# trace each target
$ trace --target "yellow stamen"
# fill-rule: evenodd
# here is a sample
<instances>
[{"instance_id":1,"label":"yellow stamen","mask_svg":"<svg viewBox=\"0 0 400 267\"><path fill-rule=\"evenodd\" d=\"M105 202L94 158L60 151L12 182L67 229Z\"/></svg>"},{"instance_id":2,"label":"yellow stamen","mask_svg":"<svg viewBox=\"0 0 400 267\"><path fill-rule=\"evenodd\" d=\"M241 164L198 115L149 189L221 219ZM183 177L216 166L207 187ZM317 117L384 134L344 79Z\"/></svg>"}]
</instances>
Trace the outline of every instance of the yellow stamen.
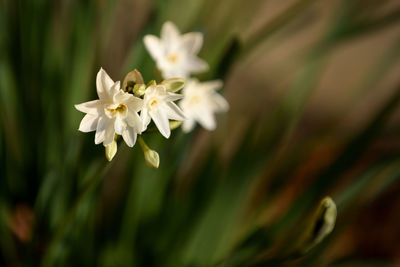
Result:
<instances>
[{"instance_id":1,"label":"yellow stamen","mask_svg":"<svg viewBox=\"0 0 400 267\"><path fill-rule=\"evenodd\" d=\"M172 63L176 63L178 59L178 55L174 53L172 53L167 56L167 60Z\"/></svg>"},{"instance_id":2,"label":"yellow stamen","mask_svg":"<svg viewBox=\"0 0 400 267\"><path fill-rule=\"evenodd\" d=\"M116 113L117 111L121 113L122 113L126 110L126 106L122 104L120 104L116 107L118 108L113 109L109 109L107 110L113 113Z\"/></svg>"},{"instance_id":3,"label":"yellow stamen","mask_svg":"<svg viewBox=\"0 0 400 267\"><path fill-rule=\"evenodd\" d=\"M190 99L190 103L193 104L198 104L200 101L200 97L198 96L192 96Z\"/></svg>"}]
</instances>

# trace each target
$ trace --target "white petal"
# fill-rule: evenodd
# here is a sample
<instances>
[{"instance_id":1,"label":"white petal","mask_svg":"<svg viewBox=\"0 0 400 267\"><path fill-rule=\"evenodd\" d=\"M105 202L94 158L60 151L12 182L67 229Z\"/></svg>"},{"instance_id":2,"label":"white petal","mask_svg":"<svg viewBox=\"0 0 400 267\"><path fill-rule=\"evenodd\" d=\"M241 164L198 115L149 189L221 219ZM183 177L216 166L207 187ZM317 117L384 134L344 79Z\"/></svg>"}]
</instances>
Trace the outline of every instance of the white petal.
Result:
<instances>
[{"instance_id":1,"label":"white petal","mask_svg":"<svg viewBox=\"0 0 400 267\"><path fill-rule=\"evenodd\" d=\"M191 119L186 119L184 122L183 120L182 129L185 133L187 133L193 130L193 129L195 125L195 120Z\"/></svg>"},{"instance_id":2,"label":"white petal","mask_svg":"<svg viewBox=\"0 0 400 267\"><path fill-rule=\"evenodd\" d=\"M183 98L183 95L181 94L172 93L168 92L168 94L166 98L165 97L165 101L174 101L179 100Z\"/></svg>"},{"instance_id":3,"label":"white petal","mask_svg":"<svg viewBox=\"0 0 400 267\"><path fill-rule=\"evenodd\" d=\"M75 105L75 108L80 111L86 113L94 115L98 115L99 113L99 109L100 109L102 105L100 100L92 100L94 101L90 101L83 103Z\"/></svg>"},{"instance_id":4,"label":"white petal","mask_svg":"<svg viewBox=\"0 0 400 267\"><path fill-rule=\"evenodd\" d=\"M84 132L88 132L95 131L97 127L98 118L100 118L96 115L88 114L86 114L82 120L79 127L79 131Z\"/></svg>"},{"instance_id":5,"label":"white petal","mask_svg":"<svg viewBox=\"0 0 400 267\"><path fill-rule=\"evenodd\" d=\"M159 95L166 94L167 90L166 92L166 87L163 85L157 85L156 87L155 85L154 92L155 93L157 93Z\"/></svg>"},{"instance_id":6,"label":"white petal","mask_svg":"<svg viewBox=\"0 0 400 267\"><path fill-rule=\"evenodd\" d=\"M191 72L200 72L207 71L209 68L208 64L203 60L197 57L193 56L189 56L186 58L185 65L186 69Z\"/></svg>"},{"instance_id":7,"label":"white petal","mask_svg":"<svg viewBox=\"0 0 400 267\"><path fill-rule=\"evenodd\" d=\"M223 82L220 80L211 80L213 81L209 81L200 83L200 86L205 89L203 90L211 91L215 91L221 89L223 86Z\"/></svg>"},{"instance_id":8,"label":"white petal","mask_svg":"<svg viewBox=\"0 0 400 267\"><path fill-rule=\"evenodd\" d=\"M135 97L131 94L127 93L120 89L113 95L113 101L118 104L127 102L132 98L130 97Z\"/></svg>"},{"instance_id":9,"label":"white petal","mask_svg":"<svg viewBox=\"0 0 400 267\"><path fill-rule=\"evenodd\" d=\"M162 77L165 79L176 78L184 78L184 79L188 78L189 74L189 71L185 68L181 68L165 69L161 68L158 66L160 69L162 73Z\"/></svg>"},{"instance_id":10,"label":"white petal","mask_svg":"<svg viewBox=\"0 0 400 267\"><path fill-rule=\"evenodd\" d=\"M113 143L115 134L114 128L112 123L108 123L106 128L105 131L105 138L102 145L107 146Z\"/></svg>"},{"instance_id":11,"label":"white petal","mask_svg":"<svg viewBox=\"0 0 400 267\"><path fill-rule=\"evenodd\" d=\"M110 97L110 98L114 98L114 96L118 94L119 90L120 91L124 92L121 90L120 81L118 81L113 84L108 92L108 93Z\"/></svg>"},{"instance_id":12,"label":"white petal","mask_svg":"<svg viewBox=\"0 0 400 267\"><path fill-rule=\"evenodd\" d=\"M225 98L218 94L215 94L211 97L213 97L214 104L215 106L215 110L219 112L224 112L229 110L229 104L226 100Z\"/></svg>"},{"instance_id":13,"label":"white petal","mask_svg":"<svg viewBox=\"0 0 400 267\"><path fill-rule=\"evenodd\" d=\"M122 136L124 140L129 147L133 147L135 143L137 138L137 134L132 128L128 127L127 127L122 134Z\"/></svg>"},{"instance_id":14,"label":"white petal","mask_svg":"<svg viewBox=\"0 0 400 267\"><path fill-rule=\"evenodd\" d=\"M138 112L142 109L143 109L144 101L141 99L130 94L127 94L131 96L128 101L125 102L126 106L127 106L129 111Z\"/></svg>"},{"instance_id":15,"label":"white petal","mask_svg":"<svg viewBox=\"0 0 400 267\"><path fill-rule=\"evenodd\" d=\"M181 48L191 54L197 54L200 50L203 44L203 34L198 32L189 32L191 33L187 33L182 36Z\"/></svg>"},{"instance_id":16,"label":"white petal","mask_svg":"<svg viewBox=\"0 0 400 267\"><path fill-rule=\"evenodd\" d=\"M145 98L151 95L156 94L158 93L159 89L156 88L159 86L156 86L152 85L148 87L145 92Z\"/></svg>"},{"instance_id":17,"label":"white petal","mask_svg":"<svg viewBox=\"0 0 400 267\"><path fill-rule=\"evenodd\" d=\"M111 88L114 84L113 80L109 77L107 73L101 68L98 73L96 79L97 95L98 93L99 98L102 99L108 100L110 96L109 93L109 92Z\"/></svg>"},{"instance_id":18,"label":"white petal","mask_svg":"<svg viewBox=\"0 0 400 267\"><path fill-rule=\"evenodd\" d=\"M146 48L147 50L150 54L153 59L156 60L161 57L163 56L164 50L164 49L161 42L160 43L160 39L153 35L146 35L143 40Z\"/></svg>"},{"instance_id":19,"label":"white petal","mask_svg":"<svg viewBox=\"0 0 400 267\"><path fill-rule=\"evenodd\" d=\"M193 87L197 87L200 83L198 79L194 78L188 78L190 79L186 79L185 88L184 86L183 90L187 89L191 89Z\"/></svg>"},{"instance_id":20,"label":"white petal","mask_svg":"<svg viewBox=\"0 0 400 267\"><path fill-rule=\"evenodd\" d=\"M214 130L216 127L216 121L213 113L209 111L207 111L203 109L204 110L197 110L196 113L196 119L202 126L203 127L208 130Z\"/></svg>"},{"instance_id":21,"label":"white petal","mask_svg":"<svg viewBox=\"0 0 400 267\"><path fill-rule=\"evenodd\" d=\"M134 129L137 133L141 133L143 130L143 124L142 120L137 113L133 111L129 111L126 119L127 123L130 127L134 128Z\"/></svg>"},{"instance_id":22,"label":"white petal","mask_svg":"<svg viewBox=\"0 0 400 267\"><path fill-rule=\"evenodd\" d=\"M148 128L147 127L151 121L151 118L149 114L147 109L143 109L142 111L141 109L140 117L142 121L143 124L142 131L144 131Z\"/></svg>"},{"instance_id":23,"label":"white petal","mask_svg":"<svg viewBox=\"0 0 400 267\"><path fill-rule=\"evenodd\" d=\"M166 50L169 50L175 48L179 43L180 39L180 35L179 31L175 25L172 22L168 21L164 23L161 30L161 37L162 41L165 45L166 46Z\"/></svg>"},{"instance_id":24,"label":"white petal","mask_svg":"<svg viewBox=\"0 0 400 267\"><path fill-rule=\"evenodd\" d=\"M107 119L100 117L98 121L95 137L95 144L99 144L103 142L105 138L105 132Z\"/></svg>"},{"instance_id":25,"label":"white petal","mask_svg":"<svg viewBox=\"0 0 400 267\"><path fill-rule=\"evenodd\" d=\"M170 119L181 121L185 120L185 116L183 112L175 103L169 102L170 103L166 103L164 107L166 115Z\"/></svg>"},{"instance_id":26,"label":"white petal","mask_svg":"<svg viewBox=\"0 0 400 267\"><path fill-rule=\"evenodd\" d=\"M158 110L154 112L150 112L150 115L152 119L156 125L160 132L164 137L169 138L170 134L170 130L169 123L168 119L165 113L162 112L162 110Z\"/></svg>"},{"instance_id":27,"label":"white petal","mask_svg":"<svg viewBox=\"0 0 400 267\"><path fill-rule=\"evenodd\" d=\"M114 125L115 133L119 135L123 135L122 134L126 128L127 125L126 124L124 120L120 118L117 117L114 122Z\"/></svg>"}]
</instances>

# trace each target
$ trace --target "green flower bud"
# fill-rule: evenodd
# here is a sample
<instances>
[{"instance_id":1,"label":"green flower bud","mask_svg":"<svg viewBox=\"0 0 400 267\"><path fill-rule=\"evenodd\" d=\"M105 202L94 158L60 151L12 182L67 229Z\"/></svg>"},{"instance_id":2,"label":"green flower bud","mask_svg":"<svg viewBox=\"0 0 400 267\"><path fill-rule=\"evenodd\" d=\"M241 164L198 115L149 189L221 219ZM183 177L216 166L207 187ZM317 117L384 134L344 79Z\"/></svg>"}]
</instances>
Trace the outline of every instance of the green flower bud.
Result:
<instances>
[{"instance_id":1,"label":"green flower bud","mask_svg":"<svg viewBox=\"0 0 400 267\"><path fill-rule=\"evenodd\" d=\"M151 168L156 169L159 167L159 161L160 163L159 155L157 152L149 148L142 137L140 136L138 136L138 141L142 150L144 154L145 161L147 166Z\"/></svg>"},{"instance_id":2,"label":"green flower bud","mask_svg":"<svg viewBox=\"0 0 400 267\"><path fill-rule=\"evenodd\" d=\"M111 144L105 147L105 155L108 161L111 161L116 154L117 150L117 142L114 140Z\"/></svg>"},{"instance_id":3,"label":"green flower bud","mask_svg":"<svg viewBox=\"0 0 400 267\"><path fill-rule=\"evenodd\" d=\"M134 95L138 97L140 97L144 95L145 94L146 86L145 84L135 84L135 85L132 91L133 91Z\"/></svg>"},{"instance_id":4,"label":"green flower bud","mask_svg":"<svg viewBox=\"0 0 400 267\"><path fill-rule=\"evenodd\" d=\"M319 217L318 215L316 222L315 220L314 230L315 236L314 240L317 244L318 243L324 239L325 237L331 233L334 227L336 221L337 211L336 205L333 200L329 197L325 197L321 202L319 206Z\"/></svg>"},{"instance_id":5,"label":"green flower bud","mask_svg":"<svg viewBox=\"0 0 400 267\"><path fill-rule=\"evenodd\" d=\"M151 81L147 83L146 88L148 87L157 85L156 81L155 80L151 80Z\"/></svg>"},{"instance_id":6,"label":"green flower bud","mask_svg":"<svg viewBox=\"0 0 400 267\"><path fill-rule=\"evenodd\" d=\"M182 122L183 121L169 121L169 125L171 130L173 130L181 126Z\"/></svg>"},{"instance_id":7,"label":"green flower bud","mask_svg":"<svg viewBox=\"0 0 400 267\"><path fill-rule=\"evenodd\" d=\"M184 87L185 83L185 80L181 78L170 78L172 79L168 79L161 82L161 84L165 86L167 91L172 92L176 92Z\"/></svg>"},{"instance_id":8,"label":"green flower bud","mask_svg":"<svg viewBox=\"0 0 400 267\"><path fill-rule=\"evenodd\" d=\"M159 154L155 151L150 149L146 151L145 150L144 154L146 165L151 168L156 169L159 167L159 161L160 163Z\"/></svg>"},{"instance_id":9,"label":"green flower bud","mask_svg":"<svg viewBox=\"0 0 400 267\"><path fill-rule=\"evenodd\" d=\"M336 220L337 212L336 205L333 200L329 197L325 197L320 203L313 217L312 218L310 226L307 231L303 242L302 241L301 249L302 255L308 251L316 245L318 244L330 234L334 228Z\"/></svg>"}]
</instances>

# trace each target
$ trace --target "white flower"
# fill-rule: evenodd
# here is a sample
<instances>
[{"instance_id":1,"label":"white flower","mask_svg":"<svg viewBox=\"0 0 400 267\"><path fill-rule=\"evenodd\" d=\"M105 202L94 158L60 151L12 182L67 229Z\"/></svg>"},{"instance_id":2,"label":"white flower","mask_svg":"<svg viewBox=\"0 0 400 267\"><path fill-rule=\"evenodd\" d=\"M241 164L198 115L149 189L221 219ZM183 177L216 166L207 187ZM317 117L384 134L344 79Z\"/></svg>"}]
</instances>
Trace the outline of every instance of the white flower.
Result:
<instances>
[{"instance_id":1,"label":"white flower","mask_svg":"<svg viewBox=\"0 0 400 267\"><path fill-rule=\"evenodd\" d=\"M95 144L103 143L104 147L112 144L114 139L115 134L121 135L128 146L132 147L136 143L137 134L143 132L143 124L137 112L141 110L143 106L143 100L121 90L119 81L114 83L104 70L101 68L97 75L96 82L97 92L99 99L75 105L76 109L82 112L87 113L80 123L79 130L83 132L87 132L96 131L95 138Z\"/></svg>"},{"instance_id":2,"label":"white flower","mask_svg":"<svg viewBox=\"0 0 400 267\"><path fill-rule=\"evenodd\" d=\"M156 62L158 68L162 73L163 78L174 78L176 77L185 78L189 77L190 73L195 73L208 70L208 64L204 61L196 56L198 53L203 43L203 37L202 33L196 32L192 32L180 35L179 31L173 23L168 21L163 24L161 32L161 37L160 39L153 35L146 35L144 38L144 43L149 53Z\"/></svg>"},{"instance_id":3,"label":"white flower","mask_svg":"<svg viewBox=\"0 0 400 267\"><path fill-rule=\"evenodd\" d=\"M187 81L186 85L183 89L184 98L180 101L179 105L182 109L187 119L183 123L182 128L184 132L188 132L192 130L197 120L205 129L214 130L216 127L216 121L214 113L227 111L229 108L229 104L222 96L215 92L217 90L221 88L223 84L222 81L217 80L200 83L197 79L191 79Z\"/></svg>"},{"instance_id":4,"label":"white flower","mask_svg":"<svg viewBox=\"0 0 400 267\"><path fill-rule=\"evenodd\" d=\"M181 109L175 104L176 103L171 102L182 98L182 95L169 92L167 92L165 85L151 85L146 89L144 97L144 106L142 110L140 115L143 121L144 128L145 130L152 119L162 135L167 138L169 138L171 129L170 131L169 119L181 121L185 119L185 117Z\"/></svg>"}]
</instances>

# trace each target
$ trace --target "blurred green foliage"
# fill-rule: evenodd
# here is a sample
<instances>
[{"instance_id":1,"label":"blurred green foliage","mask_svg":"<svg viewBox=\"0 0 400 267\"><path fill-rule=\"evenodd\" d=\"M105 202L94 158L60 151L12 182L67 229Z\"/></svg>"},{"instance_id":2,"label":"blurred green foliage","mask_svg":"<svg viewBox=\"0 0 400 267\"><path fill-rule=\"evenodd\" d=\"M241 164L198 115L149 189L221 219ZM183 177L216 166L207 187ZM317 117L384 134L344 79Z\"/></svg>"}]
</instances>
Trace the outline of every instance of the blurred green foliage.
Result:
<instances>
[{"instance_id":1,"label":"blurred green foliage","mask_svg":"<svg viewBox=\"0 0 400 267\"><path fill-rule=\"evenodd\" d=\"M314 0L280 1L242 0L139 0L97 1L1 0L0 8L0 265L11 266L277 266L284 265L307 266L366 266L381 266L394 263L400 254L397 243L399 235L400 149L399 137L400 63L400 8L395 1L361 0L318 1ZM144 48L142 37L149 33L158 35L161 26L167 19L175 22L182 31L202 31L205 35L205 44L200 55L210 64L210 72L198 76L203 80L220 78L226 82L224 91L231 105L230 114L219 117L219 129L211 134L199 128L189 136L176 129L169 141L155 133L144 137L151 148L160 152L161 161L159 170L148 169L137 144L132 151L122 144L111 164L105 161L103 147L92 144L94 136L76 131L82 116L72 105L93 99L95 95L95 74L102 65L117 81L135 67L141 71L146 81L159 77L154 63ZM340 66L344 68L355 60L368 67L342 97L323 97L319 108L310 107L335 53L359 45L364 40L377 40L374 45L385 48L357 58L345 59ZM301 258L286 257L310 223L309 219L321 199L330 194L338 207L337 223L333 233ZM284 58L275 49L285 45L287 50L300 47L284 64L254 64L265 55L274 54ZM347 128L341 124L359 103L366 103L368 112L359 113ZM332 103L338 107L334 114L319 120L314 118ZM347 78L356 74L346 73L331 80L336 88L343 88ZM326 21L315 31L306 31L319 21ZM282 85L266 76L283 78ZM375 58L372 63L366 64L368 55ZM344 109L340 99L349 99ZM282 89L276 94L272 93L275 86ZM382 38L381 32L389 32L389 37ZM301 34L303 39L290 39ZM396 77L387 76L397 70Z\"/></svg>"}]
</instances>

